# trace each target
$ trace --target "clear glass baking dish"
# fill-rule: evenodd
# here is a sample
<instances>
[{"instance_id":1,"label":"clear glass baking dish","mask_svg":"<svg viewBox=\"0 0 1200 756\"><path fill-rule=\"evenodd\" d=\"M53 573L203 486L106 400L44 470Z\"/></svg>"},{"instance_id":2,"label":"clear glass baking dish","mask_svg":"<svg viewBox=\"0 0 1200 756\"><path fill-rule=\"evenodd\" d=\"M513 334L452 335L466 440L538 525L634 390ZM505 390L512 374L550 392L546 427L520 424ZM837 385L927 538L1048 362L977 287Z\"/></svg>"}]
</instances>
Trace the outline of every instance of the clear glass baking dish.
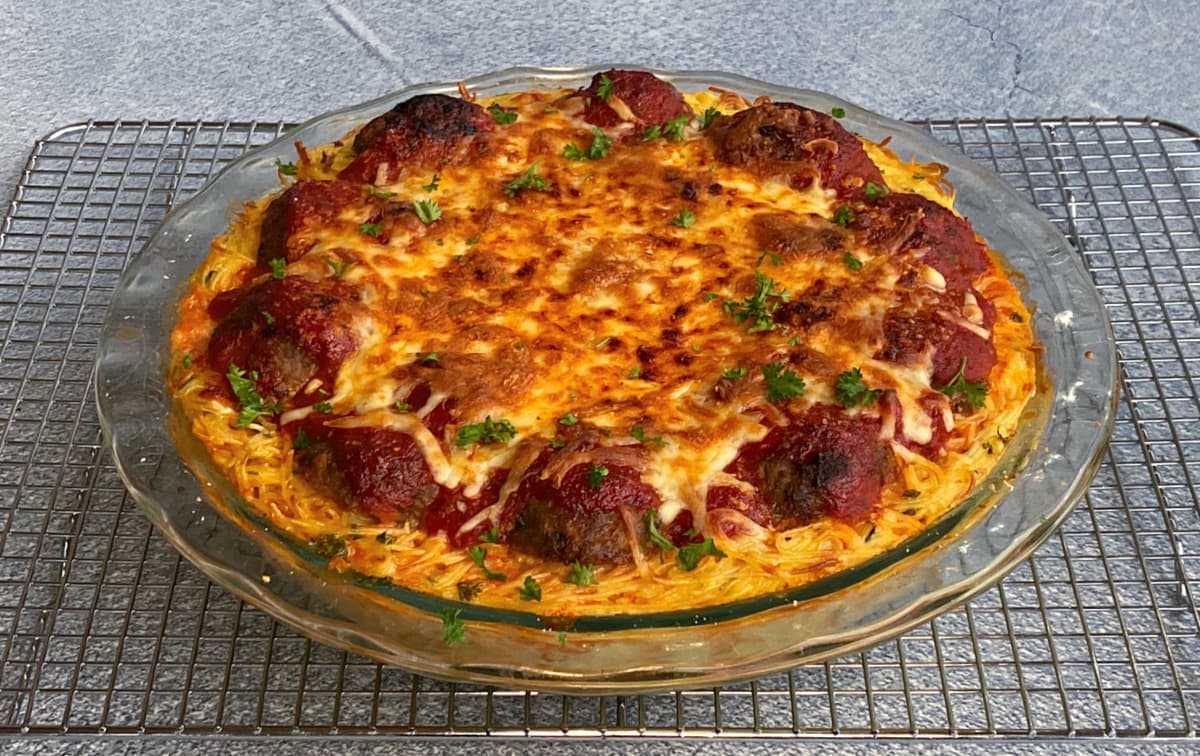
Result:
<instances>
[{"instance_id":1,"label":"clear glass baking dish","mask_svg":"<svg viewBox=\"0 0 1200 756\"><path fill-rule=\"evenodd\" d=\"M165 538L218 584L315 639L437 678L568 693L602 694L713 686L852 651L886 640L981 593L1019 564L1059 525L1085 491L1102 455L1116 413L1116 354L1111 324L1081 259L1054 227L996 176L909 124L893 121L821 92L787 88L727 73L654 70L684 91L719 86L751 99L763 95L825 111L841 106L846 127L878 142L886 137L899 156L944 163L957 190L957 207L994 248L1002 251L1032 310L1034 331L1043 347L1039 399L1031 404L1019 433L975 493L923 534L861 566L791 591L689 612L582 618L569 627L546 626L537 615L449 601L329 571L322 558L278 533L252 512L216 469L181 417L166 386L169 338L188 279L241 204L279 188L273 161L294 159L293 142L325 144L415 93L457 91L457 82L413 86L355 107L319 116L231 163L194 196L171 211L153 238L131 264L113 298L100 341L96 377L98 404L106 441L129 491ZM514 68L467 79L464 85L481 96L534 88L578 87L603 67L562 69ZM459 609L467 631L462 643L443 643L442 611Z\"/></svg>"}]
</instances>

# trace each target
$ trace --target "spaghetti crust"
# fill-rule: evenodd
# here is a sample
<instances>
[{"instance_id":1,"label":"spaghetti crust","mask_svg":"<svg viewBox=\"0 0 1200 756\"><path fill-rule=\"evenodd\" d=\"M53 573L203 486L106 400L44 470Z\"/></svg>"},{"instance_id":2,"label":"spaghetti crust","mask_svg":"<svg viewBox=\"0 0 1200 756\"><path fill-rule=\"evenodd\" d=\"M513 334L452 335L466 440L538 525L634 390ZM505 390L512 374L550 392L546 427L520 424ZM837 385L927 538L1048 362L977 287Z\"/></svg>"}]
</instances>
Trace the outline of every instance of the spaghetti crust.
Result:
<instances>
[{"instance_id":1,"label":"spaghetti crust","mask_svg":"<svg viewBox=\"0 0 1200 756\"><path fill-rule=\"evenodd\" d=\"M903 161L886 148L847 133L829 116L780 104L752 105L727 92L665 93L641 78L611 71L582 91L525 91L478 102L405 104L333 144L298 148L294 175L281 175L282 191L244 206L191 279L173 335L169 383L193 431L253 510L342 569L447 598L554 616L672 611L722 603L789 589L853 567L918 535L963 500L992 468L1036 389L1036 351L1027 310L998 260L953 213L953 191L938 165Z\"/></svg>"}]
</instances>

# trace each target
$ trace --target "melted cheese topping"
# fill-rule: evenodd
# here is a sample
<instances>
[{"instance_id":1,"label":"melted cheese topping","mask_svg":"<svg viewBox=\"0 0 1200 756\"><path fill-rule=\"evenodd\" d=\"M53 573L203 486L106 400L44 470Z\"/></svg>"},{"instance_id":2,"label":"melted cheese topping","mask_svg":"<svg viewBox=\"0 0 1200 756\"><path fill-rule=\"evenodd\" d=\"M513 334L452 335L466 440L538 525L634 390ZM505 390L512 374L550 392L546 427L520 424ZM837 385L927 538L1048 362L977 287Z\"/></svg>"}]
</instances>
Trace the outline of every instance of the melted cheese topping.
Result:
<instances>
[{"instance_id":1,"label":"melted cheese topping","mask_svg":"<svg viewBox=\"0 0 1200 756\"><path fill-rule=\"evenodd\" d=\"M483 159L401 178L376 190L402 202L436 202L442 216L432 223L394 224L384 239L353 230L371 219L370 206L351 205L336 222L313 231L313 250L288 266L287 275L328 276L327 258L351 264L342 280L361 289L363 305L374 315L354 324L360 348L343 366L329 397L340 427L389 427L415 439L436 482L474 498L494 472L511 468L523 440L556 438L568 413L629 444L634 427L666 443L649 447L652 462L641 476L663 499L657 515L665 525L684 511L730 555L687 573L652 559L603 571L599 585L584 590L558 580L565 567L493 546L488 567L506 572L504 583L484 581L478 601L527 610L514 589L528 575L544 584L540 613L639 612L709 604L786 588L857 563L919 531L962 497L990 465L977 444L1009 434L1034 385L1032 344L1021 299L996 266L976 286L998 309L995 340L1000 355L984 410L956 425L947 401L938 422L955 431L946 460L931 461L893 443L903 471L876 512L871 533L826 519L782 534L741 522L741 537L723 535L705 515L705 498L711 484L746 486L724 472L742 447L767 433L762 367L801 349L814 356L798 371L808 389L789 406L795 415L814 403L835 403L834 377L858 366L868 387L895 390L907 439L920 445L932 440L934 421L921 400L931 392L932 355L904 364L877 359L879 321L897 296L898 262L855 244L831 254L764 255L750 230L757 215L830 218L838 207L832 194L815 185L803 192L718 161L693 121L683 141L639 141L630 124L603 130L615 142L603 159L575 161L562 157L567 144L586 150L594 134L581 117L581 101L562 92L526 92L496 100L519 115L514 124L496 126ZM170 377L197 434L246 496L285 529L305 539L328 533L350 534L347 549L331 563L453 598L457 583L480 581L469 560L440 535L405 526L386 530L392 545L377 544L380 525L337 506L291 472L288 440L265 419L246 429L232 428L237 409L203 391L223 378L202 366L183 369L177 360ZM204 309L216 292L238 287L254 264L260 220L269 200L249 204L195 277L173 340L177 354L202 354L213 326ZM819 280L851 303L838 319L800 331L781 326L751 335L728 311L754 292L755 272L770 277L776 292L800 293ZM863 143L893 191L913 191L950 208L953 198L938 166L903 162L884 147ZM354 158L347 140L302 152L301 177L328 180ZM518 433L508 444L458 446L453 439L458 428L487 419L508 420ZM395 410L416 384L415 365L433 358L444 364L446 375L423 406ZM451 397L461 414L442 438L431 433L421 421ZM971 296L951 322L988 339L979 304ZM713 106L728 112L742 105L703 91L686 95L696 113ZM713 400L713 385L730 369L747 370L728 401ZM504 189L529 170L546 180L546 191ZM935 269L921 265L918 285L943 293L947 281ZM500 503L479 512L461 528L499 521ZM312 408L298 407L282 416L283 423L305 417ZM893 422L884 417L883 441L892 440Z\"/></svg>"}]
</instances>

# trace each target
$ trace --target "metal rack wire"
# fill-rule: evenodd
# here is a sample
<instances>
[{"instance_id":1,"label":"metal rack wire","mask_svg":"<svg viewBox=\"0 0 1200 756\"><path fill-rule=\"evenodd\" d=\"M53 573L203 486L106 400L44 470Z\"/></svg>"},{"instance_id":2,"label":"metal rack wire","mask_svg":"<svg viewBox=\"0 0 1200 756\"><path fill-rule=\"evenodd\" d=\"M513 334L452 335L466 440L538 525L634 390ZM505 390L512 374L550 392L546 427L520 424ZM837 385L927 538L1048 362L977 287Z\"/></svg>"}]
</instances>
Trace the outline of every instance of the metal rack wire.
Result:
<instances>
[{"instance_id":1,"label":"metal rack wire","mask_svg":"<svg viewBox=\"0 0 1200 756\"><path fill-rule=\"evenodd\" d=\"M282 132L280 123L93 122L61 129L37 143L0 230L0 708L0 733L167 733L190 737L214 734L563 736L937 737L950 735L1196 739L1200 712L1200 618L1192 589L1200 589L1200 489L1189 461L1200 459L1200 221L1200 137L1179 127L1151 120L1033 120L928 122L930 132L1003 175L1065 231L1084 256L1113 318L1120 354L1122 397L1117 426L1106 459L1089 493L1058 534L1005 581L964 608L863 653L718 690L632 697L568 698L440 683L311 642L211 584L160 539L129 498L102 448L89 375L105 306L130 255L140 248L171 204L191 194L223 163Z\"/></svg>"}]
</instances>

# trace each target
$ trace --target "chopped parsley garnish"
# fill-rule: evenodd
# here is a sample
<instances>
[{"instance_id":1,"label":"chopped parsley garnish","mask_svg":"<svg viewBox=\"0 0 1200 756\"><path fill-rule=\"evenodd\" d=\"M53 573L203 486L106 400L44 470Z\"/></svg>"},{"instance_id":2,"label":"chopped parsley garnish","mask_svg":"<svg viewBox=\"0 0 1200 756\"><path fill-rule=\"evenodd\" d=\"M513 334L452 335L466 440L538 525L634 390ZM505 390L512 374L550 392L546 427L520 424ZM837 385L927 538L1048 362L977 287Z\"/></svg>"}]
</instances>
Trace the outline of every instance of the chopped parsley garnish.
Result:
<instances>
[{"instance_id":1,"label":"chopped parsley garnish","mask_svg":"<svg viewBox=\"0 0 1200 756\"><path fill-rule=\"evenodd\" d=\"M788 339L786 343L789 347L797 345L803 343L804 340L802 335L797 334Z\"/></svg>"},{"instance_id":2,"label":"chopped parsley garnish","mask_svg":"<svg viewBox=\"0 0 1200 756\"><path fill-rule=\"evenodd\" d=\"M396 193L388 191L382 190L373 185L368 185L368 190L370 195L376 198L385 200L393 198Z\"/></svg>"},{"instance_id":3,"label":"chopped parsley garnish","mask_svg":"<svg viewBox=\"0 0 1200 756\"><path fill-rule=\"evenodd\" d=\"M831 115L836 118L841 118L845 117L845 110L840 107L835 107L831 109Z\"/></svg>"},{"instance_id":4,"label":"chopped parsley garnish","mask_svg":"<svg viewBox=\"0 0 1200 756\"><path fill-rule=\"evenodd\" d=\"M775 326L773 315L781 303L787 301L788 295L786 291L778 288L777 282L760 272L755 272L756 285L755 293L741 302L726 300L724 304L725 311L734 318L736 323L751 322L746 333L753 333L773 330Z\"/></svg>"},{"instance_id":5,"label":"chopped parsley garnish","mask_svg":"<svg viewBox=\"0 0 1200 756\"><path fill-rule=\"evenodd\" d=\"M643 444L652 443L661 446L666 446L667 442L660 436L650 437L646 437L644 429L640 426L634 426L631 431L631 435L640 443Z\"/></svg>"},{"instance_id":6,"label":"chopped parsley garnish","mask_svg":"<svg viewBox=\"0 0 1200 756\"><path fill-rule=\"evenodd\" d=\"M540 601L542 597L542 593L541 588L537 581L531 576L526 576L523 585L519 590L519 596L522 601Z\"/></svg>"},{"instance_id":7,"label":"chopped parsley garnish","mask_svg":"<svg viewBox=\"0 0 1200 756\"><path fill-rule=\"evenodd\" d=\"M852 271L858 271L862 269L863 265L862 261L861 261L850 252L846 252L843 259L844 264Z\"/></svg>"},{"instance_id":8,"label":"chopped parsley garnish","mask_svg":"<svg viewBox=\"0 0 1200 756\"><path fill-rule=\"evenodd\" d=\"M963 402L972 409L979 409L984 405L988 389L986 381L971 382L965 379L964 371L967 361L964 357L956 374L950 382L943 386L935 388L957 402Z\"/></svg>"},{"instance_id":9,"label":"chopped parsley garnish","mask_svg":"<svg viewBox=\"0 0 1200 756\"><path fill-rule=\"evenodd\" d=\"M676 548L672 542L663 536L657 527L657 509L652 509L647 514L647 522L648 536L651 542L664 551L669 552L674 551Z\"/></svg>"},{"instance_id":10,"label":"chopped parsley garnish","mask_svg":"<svg viewBox=\"0 0 1200 756\"><path fill-rule=\"evenodd\" d=\"M675 217L670 220L670 225L682 228L689 228L695 223L695 216L693 212L687 208L681 208Z\"/></svg>"},{"instance_id":11,"label":"chopped parsley garnish","mask_svg":"<svg viewBox=\"0 0 1200 756\"><path fill-rule=\"evenodd\" d=\"M876 201L889 193L888 187L875 184L872 182L867 182L864 188L864 193L867 198L872 201Z\"/></svg>"},{"instance_id":12,"label":"chopped parsley garnish","mask_svg":"<svg viewBox=\"0 0 1200 756\"><path fill-rule=\"evenodd\" d=\"M593 142L586 150L581 150L572 143L564 147L563 155L569 159L577 161L599 160L606 156L612 145L612 140L608 137L597 127L592 127Z\"/></svg>"},{"instance_id":13,"label":"chopped parsley garnish","mask_svg":"<svg viewBox=\"0 0 1200 756\"><path fill-rule=\"evenodd\" d=\"M457 593L461 601L469 602L476 598L481 592L483 587L482 583L474 581L465 581L456 583Z\"/></svg>"},{"instance_id":14,"label":"chopped parsley garnish","mask_svg":"<svg viewBox=\"0 0 1200 756\"><path fill-rule=\"evenodd\" d=\"M783 261L782 257L778 254L772 251L764 250L757 259L755 265L756 268L761 266L764 259L769 260L773 266L777 266L781 265Z\"/></svg>"},{"instance_id":15,"label":"chopped parsley garnish","mask_svg":"<svg viewBox=\"0 0 1200 756\"><path fill-rule=\"evenodd\" d=\"M684 140L685 136L684 131L691 119L690 115L685 113L664 123L662 127L662 132L665 137L671 141L679 142Z\"/></svg>"},{"instance_id":16,"label":"chopped parsley garnish","mask_svg":"<svg viewBox=\"0 0 1200 756\"><path fill-rule=\"evenodd\" d=\"M460 618L461 610L448 608L441 611L443 626L443 641L448 646L452 646L462 641L465 636L465 626L463 620Z\"/></svg>"},{"instance_id":17,"label":"chopped parsley garnish","mask_svg":"<svg viewBox=\"0 0 1200 756\"><path fill-rule=\"evenodd\" d=\"M863 377L860 369L856 367L838 375L835 383L835 395L837 400L842 406L847 408L874 403L879 399L883 392L881 389L868 389L863 381Z\"/></svg>"},{"instance_id":18,"label":"chopped parsley garnish","mask_svg":"<svg viewBox=\"0 0 1200 756\"><path fill-rule=\"evenodd\" d=\"M506 125L514 123L518 118L518 112L505 110L497 104L492 104L487 109L493 119L497 124Z\"/></svg>"},{"instance_id":19,"label":"chopped parsley garnish","mask_svg":"<svg viewBox=\"0 0 1200 756\"><path fill-rule=\"evenodd\" d=\"M287 262L285 258L276 258L269 261L272 277L276 279L282 279L286 277L286 270Z\"/></svg>"},{"instance_id":20,"label":"chopped parsley garnish","mask_svg":"<svg viewBox=\"0 0 1200 756\"><path fill-rule=\"evenodd\" d=\"M693 571L705 556L712 556L716 558L723 558L728 556L716 546L712 537L708 537L703 542L685 545L676 552L676 560L679 567L685 571Z\"/></svg>"},{"instance_id":21,"label":"chopped parsley garnish","mask_svg":"<svg viewBox=\"0 0 1200 756\"><path fill-rule=\"evenodd\" d=\"M602 100L607 102L613 95L613 82L604 74L601 75L597 88L597 94Z\"/></svg>"},{"instance_id":22,"label":"chopped parsley garnish","mask_svg":"<svg viewBox=\"0 0 1200 756\"><path fill-rule=\"evenodd\" d=\"M793 371L787 368L781 363L770 363L761 367L766 386L765 396L769 402L778 402L804 395L805 381Z\"/></svg>"},{"instance_id":23,"label":"chopped parsley garnish","mask_svg":"<svg viewBox=\"0 0 1200 756\"><path fill-rule=\"evenodd\" d=\"M565 647L567 640L568 635L566 631L560 631L557 635L557 642L560 647Z\"/></svg>"},{"instance_id":24,"label":"chopped parsley garnish","mask_svg":"<svg viewBox=\"0 0 1200 756\"><path fill-rule=\"evenodd\" d=\"M536 172L540 161L535 161L528 169L506 184L503 190L505 194L511 197L515 196L519 191L527 189L542 192L549 188L549 182Z\"/></svg>"},{"instance_id":25,"label":"chopped parsley garnish","mask_svg":"<svg viewBox=\"0 0 1200 756\"><path fill-rule=\"evenodd\" d=\"M295 176L297 173L297 168L294 162L283 163L279 158L276 158L274 164L280 174L288 176Z\"/></svg>"},{"instance_id":26,"label":"chopped parsley garnish","mask_svg":"<svg viewBox=\"0 0 1200 756\"><path fill-rule=\"evenodd\" d=\"M506 418L495 422L488 415L483 422L464 426L459 429L456 440L456 446L464 447L474 444L506 443L513 439L517 432L514 426Z\"/></svg>"},{"instance_id":27,"label":"chopped parsley garnish","mask_svg":"<svg viewBox=\"0 0 1200 756\"><path fill-rule=\"evenodd\" d=\"M657 139L661 136L661 127L657 125L653 125L644 129L642 133L642 141L650 141Z\"/></svg>"},{"instance_id":28,"label":"chopped parsley garnish","mask_svg":"<svg viewBox=\"0 0 1200 756\"><path fill-rule=\"evenodd\" d=\"M292 448L295 450L302 450L310 447L310 440L302 427L297 432L293 441Z\"/></svg>"},{"instance_id":29,"label":"chopped parsley garnish","mask_svg":"<svg viewBox=\"0 0 1200 756\"><path fill-rule=\"evenodd\" d=\"M571 564L569 572L565 580L570 583L580 586L595 585L597 582L594 575L594 568L589 565L585 566L577 561Z\"/></svg>"},{"instance_id":30,"label":"chopped parsley garnish","mask_svg":"<svg viewBox=\"0 0 1200 756\"><path fill-rule=\"evenodd\" d=\"M312 405L314 410L319 413L326 414L332 413L332 404L326 400L321 402L318 402Z\"/></svg>"},{"instance_id":31,"label":"chopped parsley garnish","mask_svg":"<svg viewBox=\"0 0 1200 756\"><path fill-rule=\"evenodd\" d=\"M707 129L718 118L722 115L715 107L709 107L701 114L699 126L702 130Z\"/></svg>"},{"instance_id":32,"label":"chopped parsley garnish","mask_svg":"<svg viewBox=\"0 0 1200 756\"><path fill-rule=\"evenodd\" d=\"M640 365L635 365L628 371L627 378L632 380L637 379L641 377L642 369Z\"/></svg>"},{"instance_id":33,"label":"chopped parsley garnish","mask_svg":"<svg viewBox=\"0 0 1200 756\"><path fill-rule=\"evenodd\" d=\"M362 234L374 237L378 237L382 231L381 225L376 223L361 223L358 228Z\"/></svg>"},{"instance_id":34,"label":"chopped parsley garnish","mask_svg":"<svg viewBox=\"0 0 1200 756\"><path fill-rule=\"evenodd\" d=\"M411 404L402 401L398 401L394 403L394 408L398 411L403 412L410 411L412 408Z\"/></svg>"},{"instance_id":35,"label":"chopped parsley garnish","mask_svg":"<svg viewBox=\"0 0 1200 756\"><path fill-rule=\"evenodd\" d=\"M594 349L602 349L609 344L612 338L611 336L606 336L598 340L594 345Z\"/></svg>"},{"instance_id":36,"label":"chopped parsley garnish","mask_svg":"<svg viewBox=\"0 0 1200 756\"><path fill-rule=\"evenodd\" d=\"M591 489L596 490L601 488L609 473L608 469L605 465L592 464L588 471L588 484Z\"/></svg>"},{"instance_id":37,"label":"chopped parsley garnish","mask_svg":"<svg viewBox=\"0 0 1200 756\"><path fill-rule=\"evenodd\" d=\"M388 531L384 530L379 532L376 537L376 541L381 544L386 545L392 544L395 540L393 536Z\"/></svg>"},{"instance_id":38,"label":"chopped parsley garnish","mask_svg":"<svg viewBox=\"0 0 1200 756\"><path fill-rule=\"evenodd\" d=\"M440 355L436 352L429 352L419 358L419 362L423 364L429 363L436 362L440 359Z\"/></svg>"},{"instance_id":39,"label":"chopped parsley garnish","mask_svg":"<svg viewBox=\"0 0 1200 756\"><path fill-rule=\"evenodd\" d=\"M439 188L440 179L440 175L435 172L432 177L430 183L422 186L422 189L429 194L435 191Z\"/></svg>"},{"instance_id":40,"label":"chopped parsley garnish","mask_svg":"<svg viewBox=\"0 0 1200 756\"><path fill-rule=\"evenodd\" d=\"M733 368L724 370L721 375L723 379L736 380L742 378L748 373L748 369L744 367Z\"/></svg>"},{"instance_id":41,"label":"chopped parsley garnish","mask_svg":"<svg viewBox=\"0 0 1200 756\"><path fill-rule=\"evenodd\" d=\"M470 557L475 564L482 572L486 579L501 582L508 580L504 574L495 572L486 567L485 562L486 554L486 550L483 546L477 545L470 548L468 553Z\"/></svg>"},{"instance_id":42,"label":"chopped parsley garnish","mask_svg":"<svg viewBox=\"0 0 1200 756\"><path fill-rule=\"evenodd\" d=\"M848 207L844 206L839 208L835 214L833 219L836 224L843 227L847 227L854 218L854 212Z\"/></svg>"},{"instance_id":43,"label":"chopped parsley garnish","mask_svg":"<svg viewBox=\"0 0 1200 756\"><path fill-rule=\"evenodd\" d=\"M342 279L347 272L354 266L355 262L347 262L343 263L335 260L327 256L323 256L322 259L330 268L334 279Z\"/></svg>"},{"instance_id":44,"label":"chopped parsley garnish","mask_svg":"<svg viewBox=\"0 0 1200 756\"><path fill-rule=\"evenodd\" d=\"M480 540L487 543L498 543L500 539L500 533L498 527L493 526L489 531L481 536Z\"/></svg>"},{"instance_id":45,"label":"chopped parsley garnish","mask_svg":"<svg viewBox=\"0 0 1200 756\"><path fill-rule=\"evenodd\" d=\"M474 235L468 238L464 241L468 246L472 246L479 243L481 238L479 235ZM456 260L460 256L456 256Z\"/></svg>"},{"instance_id":46,"label":"chopped parsley garnish","mask_svg":"<svg viewBox=\"0 0 1200 756\"><path fill-rule=\"evenodd\" d=\"M709 302L713 300L718 298L718 294L711 292L705 292L702 296L702 300L705 302Z\"/></svg>"},{"instance_id":47,"label":"chopped parsley garnish","mask_svg":"<svg viewBox=\"0 0 1200 756\"><path fill-rule=\"evenodd\" d=\"M193 364L193 358L191 352L184 354L184 355L181 361L182 367L185 369L190 369Z\"/></svg>"},{"instance_id":48,"label":"chopped parsley garnish","mask_svg":"<svg viewBox=\"0 0 1200 756\"><path fill-rule=\"evenodd\" d=\"M419 220L426 225L430 225L441 217L442 212L436 201L432 200L417 200L412 203L413 209Z\"/></svg>"},{"instance_id":49,"label":"chopped parsley garnish","mask_svg":"<svg viewBox=\"0 0 1200 756\"><path fill-rule=\"evenodd\" d=\"M578 417L573 413L569 412L559 418L558 422L562 425L569 426L577 424L579 421Z\"/></svg>"},{"instance_id":50,"label":"chopped parsley garnish","mask_svg":"<svg viewBox=\"0 0 1200 756\"><path fill-rule=\"evenodd\" d=\"M336 534L324 533L313 539L310 544L314 552L327 559L331 559L347 555L347 545L344 537Z\"/></svg>"},{"instance_id":51,"label":"chopped parsley garnish","mask_svg":"<svg viewBox=\"0 0 1200 756\"><path fill-rule=\"evenodd\" d=\"M273 415L282 411L282 406L277 403L268 403L257 393L256 384L258 377L257 371L251 371L248 375L231 362L226 377L240 405L240 410L236 424L238 428L247 427L262 415Z\"/></svg>"},{"instance_id":52,"label":"chopped parsley garnish","mask_svg":"<svg viewBox=\"0 0 1200 756\"><path fill-rule=\"evenodd\" d=\"M275 324L275 318L269 311L265 310L260 310L260 312L268 326Z\"/></svg>"},{"instance_id":53,"label":"chopped parsley garnish","mask_svg":"<svg viewBox=\"0 0 1200 756\"><path fill-rule=\"evenodd\" d=\"M564 440L555 438L548 441L548 446L552 449L559 449L566 445L566 441Z\"/></svg>"}]
</instances>

